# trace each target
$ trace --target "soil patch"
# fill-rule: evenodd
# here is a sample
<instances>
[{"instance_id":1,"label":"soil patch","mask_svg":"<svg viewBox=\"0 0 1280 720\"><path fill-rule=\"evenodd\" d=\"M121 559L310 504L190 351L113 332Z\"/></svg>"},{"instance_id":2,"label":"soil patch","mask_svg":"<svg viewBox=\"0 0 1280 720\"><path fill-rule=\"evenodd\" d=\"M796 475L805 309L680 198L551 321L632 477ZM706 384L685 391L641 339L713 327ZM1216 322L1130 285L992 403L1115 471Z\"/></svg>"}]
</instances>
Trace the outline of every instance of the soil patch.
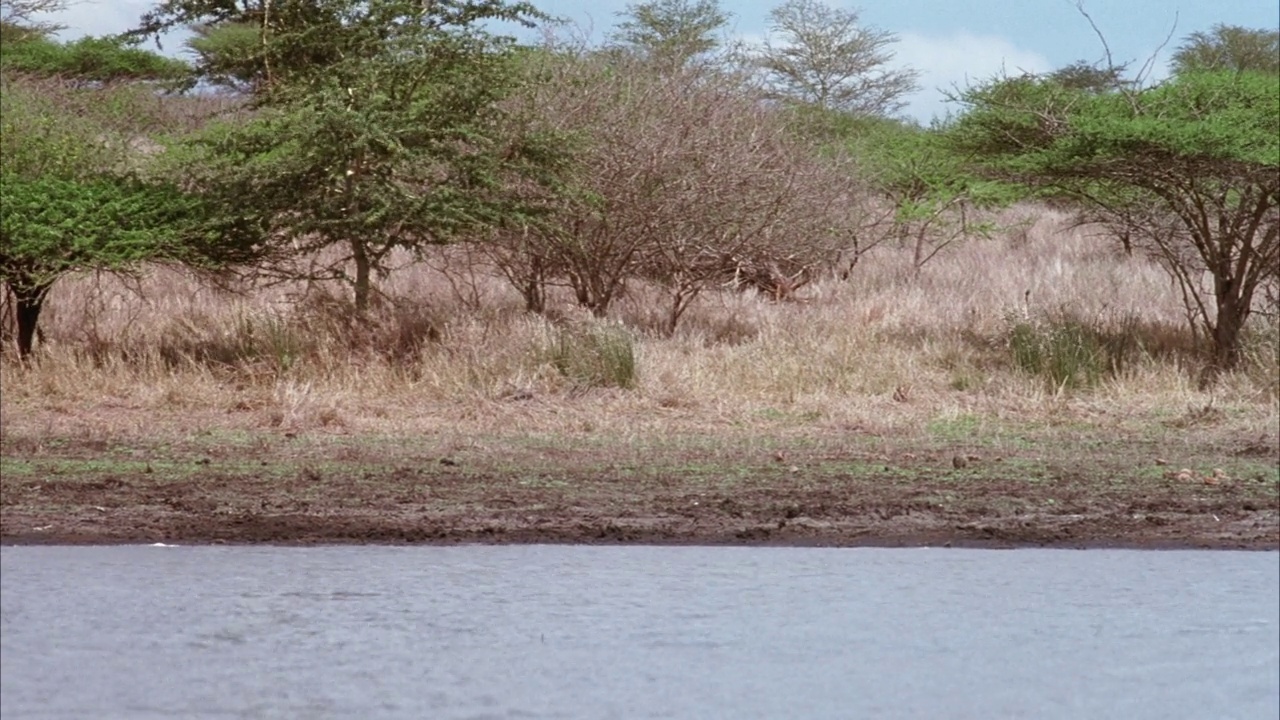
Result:
<instances>
[{"instance_id":1,"label":"soil patch","mask_svg":"<svg viewBox=\"0 0 1280 720\"><path fill-rule=\"evenodd\" d=\"M903 546L1222 548L1280 549L1280 510L1273 462L1240 461L1227 447L1219 457L1198 457L1200 463L1238 459L1230 470L1185 472L1135 462L1118 448L1058 448L1058 452L972 453L948 446L920 444L852 449L816 439L785 455L759 439L613 443L591 440L488 438L459 453L389 438L258 438L147 445L143 442L86 446L69 441L3 456L0 538L4 543L522 543Z\"/></svg>"}]
</instances>

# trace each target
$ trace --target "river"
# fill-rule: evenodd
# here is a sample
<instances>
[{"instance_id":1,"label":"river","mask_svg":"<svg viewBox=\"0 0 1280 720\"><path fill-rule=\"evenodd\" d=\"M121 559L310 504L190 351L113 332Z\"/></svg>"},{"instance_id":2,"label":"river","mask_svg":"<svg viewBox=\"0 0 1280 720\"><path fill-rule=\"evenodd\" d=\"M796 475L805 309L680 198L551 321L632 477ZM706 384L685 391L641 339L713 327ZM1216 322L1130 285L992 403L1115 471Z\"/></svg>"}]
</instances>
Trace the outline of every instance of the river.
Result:
<instances>
[{"instance_id":1,"label":"river","mask_svg":"<svg viewBox=\"0 0 1280 720\"><path fill-rule=\"evenodd\" d=\"M1280 716L1280 553L1256 552L523 546L395 547L18 547L0 547L0 714L4 719L297 718L958 718L1274 719Z\"/></svg>"}]
</instances>

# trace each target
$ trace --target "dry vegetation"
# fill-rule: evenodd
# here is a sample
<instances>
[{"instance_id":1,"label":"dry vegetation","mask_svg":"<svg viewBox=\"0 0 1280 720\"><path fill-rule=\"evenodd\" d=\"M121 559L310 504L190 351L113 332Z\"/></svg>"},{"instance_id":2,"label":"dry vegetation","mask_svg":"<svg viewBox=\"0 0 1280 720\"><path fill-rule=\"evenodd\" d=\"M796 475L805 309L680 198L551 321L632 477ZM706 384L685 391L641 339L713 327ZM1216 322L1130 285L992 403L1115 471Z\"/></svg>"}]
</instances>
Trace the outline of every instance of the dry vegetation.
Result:
<instances>
[{"instance_id":1,"label":"dry vegetation","mask_svg":"<svg viewBox=\"0 0 1280 720\"><path fill-rule=\"evenodd\" d=\"M661 289L630 285L606 319L595 318L560 287L545 316L525 312L523 298L468 248L456 247L392 272L367 325L354 323L344 288L269 287L233 295L171 270L155 269L135 282L91 275L66 279L55 288L43 347L30 365L6 351L1 366L3 537L26 542L178 541L572 542L991 543L1275 548L1278 538L1276 329L1257 324L1247 364L1203 393L1195 380L1201 359L1168 276L1146 260L1118 256L1109 240L1071 229L1064 215L1024 208L1003 218L1010 234L954 246L916 273L910 249L881 245L861 258L848 280L816 281L789 303L728 289L699 296L674 335L668 334ZM1075 384L1018 368L1019 333L1093 347L1093 365L1067 364Z\"/></svg>"},{"instance_id":2,"label":"dry vegetation","mask_svg":"<svg viewBox=\"0 0 1280 720\"><path fill-rule=\"evenodd\" d=\"M1005 216L1006 236L958 245L916 274L908 250L882 246L862 259L849 279L813 283L796 301L779 303L755 294L724 291L700 297L674 336L666 336L659 291L632 284L607 321L578 315L567 292L544 317L524 312L522 299L493 273L470 261L464 247L441 252L430 264L407 264L390 275L368 328L354 323L340 289L277 286L234 295L171 270L156 269L135 280L90 275L66 279L54 290L44 328L46 349L29 368L5 353L3 407L6 430L78 426L125 435L212 426L412 435L432 431L653 432L775 427L779 430L914 432L941 418L970 415L1010 422L1070 418L1106 425L1154 422L1211 405L1235 433L1273 436L1278 419L1275 318L1258 317L1246 367L1207 394L1194 389L1198 362L1178 293L1164 273L1143 259L1119 256L1109 240L1075 229L1056 213L1023 208ZM1090 371L1068 382L1020 369L1010 344L1020 323L1024 329L1073 320L1097 341ZM634 337L634 389L590 388L627 382L565 373L556 351L578 352L563 342L594 326L615 327L614 334Z\"/></svg>"},{"instance_id":3,"label":"dry vegetation","mask_svg":"<svg viewBox=\"0 0 1280 720\"><path fill-rule=\"evenodd\" d=\"M425 55L386 52L391 37L419 48L421 22L388 23L381 16L350 19L350 53L304 27L296 32L339 69L283 63L302 94L262 91L251 113L231 98L157 98L141 87L99 88L14 77L5 130L9 201L0 293L0 538L24 540L453 540L493 536L531 540L759 538L846 543L872 538L1271 546L1280 541L1280 339L1273 191L1262 189L1246 230L1196 235L1199 254L1144 256L1144 231L1170 243L1186 239L1163 216L1089 217L1026 204L992 214L1010 190L974 176L918 128L836 115L783 112L746 65L656 61L646 52L550 39L509 64L486 55L442 65ZM174 193L147 195L122 177L134 172ZM49 221L50 198L70 193L70 210ZM888 35L869 35L872 68ZM874 102L885 113L905 84ZM394 10L421 17L414 3L393 3Z\"/></svg>"}]
</instances>

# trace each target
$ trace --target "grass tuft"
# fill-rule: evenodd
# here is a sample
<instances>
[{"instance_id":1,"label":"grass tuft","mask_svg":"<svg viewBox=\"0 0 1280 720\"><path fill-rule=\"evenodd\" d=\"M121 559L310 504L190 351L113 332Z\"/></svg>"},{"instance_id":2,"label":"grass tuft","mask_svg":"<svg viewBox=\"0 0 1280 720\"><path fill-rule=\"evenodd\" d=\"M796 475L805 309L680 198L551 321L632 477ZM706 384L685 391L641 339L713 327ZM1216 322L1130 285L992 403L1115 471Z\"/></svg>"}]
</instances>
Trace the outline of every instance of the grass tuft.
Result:
<instances>
[{"instance_id":1,"label":"grass tuft","mask_svg":"<svg viewBox=\"0 0 1280 720\"><path fill-rule=\"evenodd\" d=\"M549 362L566 378L580 388L613 387L628 389L635 387L637 379L635 344L630 332L620 325L593 323L581 328L555 328L548 353Z\"/></svg>"}]
</instances>

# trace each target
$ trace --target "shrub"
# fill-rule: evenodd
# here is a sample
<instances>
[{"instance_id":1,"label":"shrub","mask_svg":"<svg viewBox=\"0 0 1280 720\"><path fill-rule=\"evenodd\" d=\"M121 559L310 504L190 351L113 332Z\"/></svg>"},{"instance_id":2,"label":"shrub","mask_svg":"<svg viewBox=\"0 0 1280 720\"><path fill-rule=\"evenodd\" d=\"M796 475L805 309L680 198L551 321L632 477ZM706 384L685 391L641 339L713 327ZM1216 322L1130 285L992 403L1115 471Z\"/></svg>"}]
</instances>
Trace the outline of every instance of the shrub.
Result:
<instances>
[{"instance_id":1,"label":"shrub","mask_svg":"<svg viewBox=\"0 0 1280 720\"><path fill-rule=\"evenodd\" d=\"M627 389L635 387L637 373L634 340L626 329L617 325L593 324L584 328L557 329L553 335L549 350L549 362L563 375L579 387L617 387Z\"/></svg>"},{"instance_id":2,"label":"shrub","mask_svg":"<svg viewBox=\"0 0 1280 720\"><path fill-rule=\"evenodd\" d=\"M1103 375L1116 369L1108 364L1108 355L1101 340L1102 333L1078 320L1066 317L1058 317L1038 321L1022 320L1013 323L1009 331L1008 343L1014 365L1026 373L1043 378L1052 389L1073 389L1095 385Z\"/></svg>"},{"instance_id":3,"label":"shrub","mask_svg":"<svg viewBox=\"0 0 1280 720\"><path fill-rule=\"evenodd\" d=\"M783 299L805 283L855 237L862 213L856 180L847 158L821 156L810 146L793 138L783 115L770 108L742 78L696 66L670 71L630 58L569 47L535 56L528 69L535 74L519 114L528 123L574 140L562 191L535 223L521 224L498 233L483 248L525 299L528 310L544 313L548 287L570 287L578 304L602 318L630 288L644 281L663 291L663 334L671 335L694 299L734 281Z\"/></svg>"},{"instance_id":4,"label":"shrub","mask_svg":"<svg viewBox=\"0 0 1280 720\"><path fill-rule=\"evenodd\" d=\"M200 316L178 320L159 340L158 350L161 357L169 367L180 367L189 363L213 367L236 368L262 367L275 376L287 372L299 361L315 354L316 341L287 319L278 315L264 312L240 312L229 325L223 318Z\"/></svg>"}]
</instances>

